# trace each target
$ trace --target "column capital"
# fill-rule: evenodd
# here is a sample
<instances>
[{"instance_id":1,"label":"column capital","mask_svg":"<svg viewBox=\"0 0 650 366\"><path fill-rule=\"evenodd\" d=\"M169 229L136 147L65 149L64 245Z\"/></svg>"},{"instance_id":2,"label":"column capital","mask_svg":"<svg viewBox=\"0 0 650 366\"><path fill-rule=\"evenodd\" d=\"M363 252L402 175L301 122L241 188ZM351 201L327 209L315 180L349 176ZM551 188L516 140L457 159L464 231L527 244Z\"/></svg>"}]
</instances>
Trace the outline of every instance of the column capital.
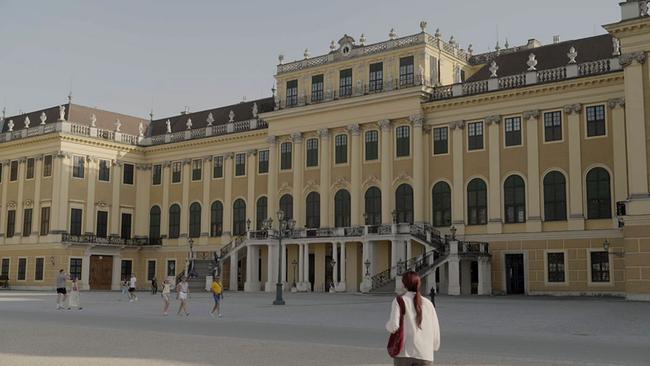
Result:
<instances>
[{"instance_id":1,"label":"column capital","mask_svg":"<svg viewBox=\"0 0 650 366\"><path fill-rule=\"evenodd\" d=\"M623 108L625 105L625 98L623 97L619 98L616 98L608 100L608 104L609 108L614 109L618 107L619 107Z\"/></svg>"},{"instance_id":2,"label":"column capital","mask_svg":"<svg viewBox=\"0 0 650 366\"><path fill-rule=\"evenodd\" d=\"M191 164L192 159L190 158L186 158L188 159L185 159L182 161L183 165L187 165Z\"/></svg>"},{"instance_id":3,"label":"column capital","mask_svg":"<svg viewBox=\"0 0 650 366\"><path fill-rule=\"evenodd\" d=\"M356 136L360 135L360 129L359 124L354 123L356 124L351 124L347 126L347 130L352 134L350 135Z\"/></svg>"},{"instance_id":4,"label":"column capital","mask_svg":"<svg viewBox=\"0 0 650 366\"><path fill-rule=\"evenodd\" d=\"M254 156L257 154L257 150L255 149L250 149L246 151L247 157Z\"/></svg>"},{"instance_id":5,"label":"column capital","mask_svg":"<svg viewBox=\"0 0 650 366\"><path fill-rule=\"evenodd\" d=\"M224 158L225 160L229 160L234 158L234 153L232 152L228 152L224 154Z\"/></svg>"},{"instance_id":6,"label":"column capital","mask_svg":"<svg viewBox=\"0 0 650 366\"><path fill-rule=\"evenodd\" d=\"M421 113L417 113L419 114L416 114L409 116L409 121L412 122L415 127L422 127L424 123L424 117Z\"/></svg>"},{"instance_id":7,"label":"column capital","mask_svg":"<svg viewBox=\"0 0 650 366\"><path fill-rule=\"evenodd\" d=\"M636 61L636 63L640 64L644 64L646 59L646 57L645 52L641 51L637 51L637 52L626 53L621 55L619 58L619 62L622 67L624 68L631 65Z\"/></svg>"},{"instance_id":8,"label":"column capital","mask_svg":"<svg viewBox=\"0 0 650 366\"><path fill-rule=\"evenodd\" d=\"M213 156L211 154L210 156L206 156L202 157L202 159L204 162L208 162L213 160Z\"/></svg>"},{"instance_id":9,"label":"column capital","mask_svg":"<svg viewBox=\"0 0 650 366\"><path fill-rule=\"evenodd\" d=\"M539 118L540 114L540 110L528 110L523 112L523 119L527 121L532 119L536 119Z\"/></svg>"},{"instance_id":10,"label":"column capital","mask_svg":"<svg viewBox=\"0 0 650 366\"><path fill-rule=\"evenodd\" d=\"M291 134L292 141L297 144L298 144L302 143L303 139L303 136L301 132L295 132Z\"/></svg>"},{"instance_id":11,"label":"column capital","mask_svg":"<svg viewBox=\"0 0 650 366\"><path fill-rule=\"evenodd\" d=\"M378 124L382 131L386 131L390 130L391 126L391 121L388 119L383 119L378 122Z\"/></svg>"},{"instance_id":12,"label":"column capital","mask_svg":"<svg viewBox=\"0 0 650 366\"><path fill-rule=\"evenodd\" d=\"M451 125L449 125L452 130L459 129L464 129L465 125L465 121L464 120L460 120L458 121L454 121L449 124Z\"/></svg>"},{"instance_id":13,"label":"column capital","mask_svg":"<svg viewBox=\"0 0 650 366\"><path fill-rule=\"evenodd\" d=\"M275 145L277 142L277 136L267 136L266 141L267 143L271 145Z\"/></svg>"},{"instance_id":14,"label":"column capital","mask_svg":"<svg viewBox=\"0 0 650 366\"><path fill-rule=\"evenodd\" d=\"M576 114L580 114L582 111L582 105L578 103L579 104L573 104L564 106L564 112L570 115L575 113Z\"/></svg>"},{"instance_id":15,"label":"column capital","mask_svg":"<svg viewBox=\"0 0 650 366\"><path fill-rule=\"evenodd\" d=\"M323 128L318 130L318 135L322 138L329 138L330 134L329 130L327 128Z\"/></svg>"},{"instance_id":16,"label":"column capital","mask_svg":"<svg viewBox=\"0 0 650 366\"><path fill-rule=\"evenodd\" d=\"M486 124L489 126L493 125L497 125L500 124L501 120L501 115L493 115L485 117Z\"/></svg>"},{"instance_id":17,"label":"column capital","mask_svg":"<svg viewBox=\"0 0 650 366\"><path fill-rule=\"evenodd\" d=\"M164 161L162 164L164 168L169 168L171 166L172 162L170 161Z\"/></svg>"}]
</instances>

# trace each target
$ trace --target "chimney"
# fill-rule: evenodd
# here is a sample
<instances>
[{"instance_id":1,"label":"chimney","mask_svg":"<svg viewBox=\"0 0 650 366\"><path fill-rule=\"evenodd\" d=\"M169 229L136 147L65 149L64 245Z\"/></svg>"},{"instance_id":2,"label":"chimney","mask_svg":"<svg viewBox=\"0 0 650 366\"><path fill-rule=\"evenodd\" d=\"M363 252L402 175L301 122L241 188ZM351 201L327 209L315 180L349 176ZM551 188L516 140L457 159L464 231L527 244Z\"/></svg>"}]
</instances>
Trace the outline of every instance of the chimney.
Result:
<instances>
[{"instance_id":1,"label":"chimney","mask_svg":"<svg viewBox=\"0 0 650 366\"><path fill-rule=\"evenodd\" d=\"M557 44L560 43L560 36L558 35L554 35L553 38L553 44Z\"/></svg>"}]
</instances>

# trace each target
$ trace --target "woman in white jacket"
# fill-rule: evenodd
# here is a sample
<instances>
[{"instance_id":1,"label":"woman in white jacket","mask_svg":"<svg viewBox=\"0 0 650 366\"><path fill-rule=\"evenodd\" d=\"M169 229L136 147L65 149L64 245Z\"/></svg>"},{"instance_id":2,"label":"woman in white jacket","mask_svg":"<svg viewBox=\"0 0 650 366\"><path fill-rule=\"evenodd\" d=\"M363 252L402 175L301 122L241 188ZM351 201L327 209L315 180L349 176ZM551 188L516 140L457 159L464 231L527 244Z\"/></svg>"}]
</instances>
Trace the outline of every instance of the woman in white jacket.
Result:
<instances>
[{"instance_id":1,"label":"woman in white jacket","mask_svg":"<svg viewBox=\"0 0 650 366\"><path fill-rule=\"evenodd\" d=\"M434 307L429 300L419 294L421 280L417 272L409 271L402 275L402 282L407 292L402 296L405 306L405 313L403 322L404 338L403 348L394 360L394 366L424 366L433 365L434 351L438 351L440 344L440 332L438 318ZM397 299L394 299L391 306L391 313L385 329L392 334L399 330L400 322L400 308Z\"/></svg>"}]
</instances>

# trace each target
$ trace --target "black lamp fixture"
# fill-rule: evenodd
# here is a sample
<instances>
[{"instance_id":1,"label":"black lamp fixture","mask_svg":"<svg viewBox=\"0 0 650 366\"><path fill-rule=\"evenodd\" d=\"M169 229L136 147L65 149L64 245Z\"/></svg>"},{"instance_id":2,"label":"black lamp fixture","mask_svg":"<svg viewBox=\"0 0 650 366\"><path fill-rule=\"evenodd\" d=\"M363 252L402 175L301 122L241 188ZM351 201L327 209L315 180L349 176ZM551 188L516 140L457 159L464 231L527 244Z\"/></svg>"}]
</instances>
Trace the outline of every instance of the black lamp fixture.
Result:
<instances>
[{"instance_id":1,"label":"black lamp fixture","mask_svg":"<svg viewBox=\"0 0 650 366\"><path fill-rule=\"evenodd\" d=\"M366 271L365 274L366 277L369 277L369 270L371 263L369 259L366 259L366 261L364 263Z\"/></svg>"},{"instance_id":2,"label":"black lamp fixture","mask_svg":"<svg viewBox=\"0 0 650 366\"><path fill-rule=\"evenodd\" d=\"M452 226L450 229L451 236L452 240L455 240L456 238L456 234L457 228L456 230L455 226Z\"/></svg>"},{"instance_id":3,"label":"black lamp fixture","mask_svg":"<svg viewBox=\"0 0 650 366\"><path fill-rule=\"evenodd\" d=\"M608 250L610 249L610 243L606 238L605 241L603 243L603 250L609 254L617 255L615 256L619 257L623 257L625 254L626 253L622 250L618 251L611 250L613 251Z\"/></svg>"}]
</instances>

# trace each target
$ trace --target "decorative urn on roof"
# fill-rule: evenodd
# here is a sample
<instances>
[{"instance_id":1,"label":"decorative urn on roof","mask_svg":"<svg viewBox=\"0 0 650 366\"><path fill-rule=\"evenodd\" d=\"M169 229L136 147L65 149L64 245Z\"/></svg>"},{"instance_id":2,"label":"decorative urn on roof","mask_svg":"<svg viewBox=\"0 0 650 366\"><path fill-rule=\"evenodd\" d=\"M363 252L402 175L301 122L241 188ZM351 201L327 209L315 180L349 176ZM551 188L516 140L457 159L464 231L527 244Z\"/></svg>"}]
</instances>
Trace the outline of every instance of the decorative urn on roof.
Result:
<instances>
[{"instance_id":1,"label":"decorative urn on roof","mask_svg":"<svg viewBox=\"0 0 650 366\"><path fill-rule=\"evenodd\" d=\"M206 122L207 122L207 126L212 126L215 120L214 119L212 112L210 112L207 117Z\"/></svg>"},{"instance_id":2,"label":"decorative urn on roof","mask_svg":"<svg viewBox=\"0 0 650 366\"><path fill-rule=\"evenodd\" d=\"M532 53L530 54L529 54L527 63L528 67L527 71L536 71L536 67L538 63L537 59L536 61L536 56Z\"/></svg>"},{"instance_id":3,"label":"decorative urn on roof","mask_svg":"<svg viewBox=\"0 0 650 366\"><path fill-rule=\"evenodd\" d=\"M47 117L45 113L43 111L40 116L41 125L45 125L45 123L47 119Z\"/></svg>"},{"instance_id":4,"label":"decorative urn on roof","mask_svg":"<svg viewBox=\"0 0 650 366\"><path fill-rule=\"evenodd\" d=\"M497 61L492 61L492 63L490 65L489 70L491 74L490 77L493 78L498 77L497 72L499 68L499 67L496 62Z\"/></svg>"}]
</instances>

